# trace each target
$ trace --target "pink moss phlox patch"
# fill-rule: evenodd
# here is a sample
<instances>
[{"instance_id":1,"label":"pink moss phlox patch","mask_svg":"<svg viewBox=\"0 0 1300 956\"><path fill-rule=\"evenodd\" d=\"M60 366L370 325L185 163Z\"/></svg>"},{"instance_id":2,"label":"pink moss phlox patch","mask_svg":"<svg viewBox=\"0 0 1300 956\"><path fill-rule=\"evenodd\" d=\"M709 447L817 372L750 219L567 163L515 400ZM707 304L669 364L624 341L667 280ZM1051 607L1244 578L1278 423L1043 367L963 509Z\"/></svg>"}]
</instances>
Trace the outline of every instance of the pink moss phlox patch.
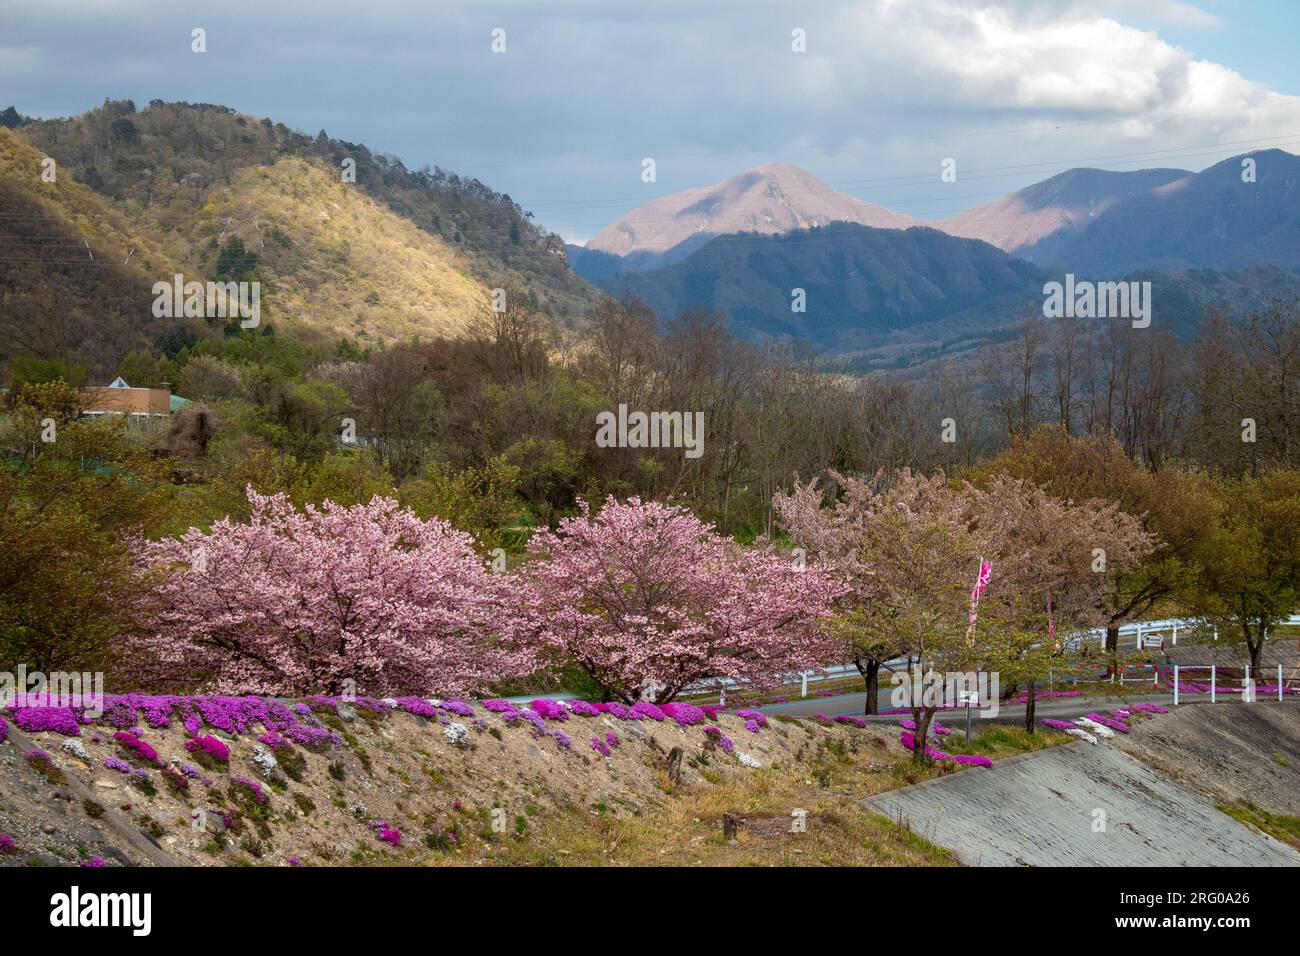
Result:
<instances>
[{"instance_id":1,"label":"pink moss phlox patch","mask_svg":"<svg viewBox=\"0 0 1300 956\"><path fill-rule=\"evenodd\" d=\"M734 743L717 727L712 726L704 728L704 732L707 738L726 753L731 754L734 750Z\"/></svg>"},{"instance_id":2,"label":"pink moss phlox patch","mask_svg":"<svg viewBox=\"0 0 1300 956\"><path fill-rule=\"evenodd\" d=\"M659 707L651 702L643 700L639 700L631 707L632 711L652 720L662 722L665 718L665 712Z\"/></svg>"},{"instance_id":3,"label":"pink moss phlox patch","mask_svg":"<svg viewBox=\"0 0 1300 956\"><path fill-rule=\"evenodd\" d=\"M247 791L256 801L259 805L265 805L268 799L268 795L257 782L243 776L235 776L230 780L233 786Z\"/></svg>"},{"instance_id":4,"label":"pink moss phlox patch","mask_svg":"<svg viewBox=\"0 0 1300 956\"><path fill-rule=\"evenodd\" d=\"M162 765L163 761L157 753L154 747L131 732L123 731L117 731L113 736L118 745L129 754L151 764Z\"/></svg>"},{"instance_id":5,"label":"pink moss phlox patch","mask_svg":"<svg viewBox=\"0 0 1300 956\"><path fill-rule=\"evenodd\" d=\"M191 753L205 755L222 764L229 763L229 748L220 740L211 736L201 736L185 741L184 748Z\"/></svg>"},{"instance_id":6,"label":"pink moss phlox patch","mask_svg":"<svg viewBox=\"0 0 1300 956\"><path fill-rule=\"evenodd\" d=\"M559 721L567 721L570 716L570 711L557 701L543 698L531 701L528 705L532 712L545 719Z\"/></svg>"},{"instance_id":7,"label":"pink moss phlox patch","mask_svg":"<svg viewBox=\"0 0 1300 956\"><path fill-rule=\"evenodd\" d=\"M703 708L686 703L667 703L661 707L662 712L680 726L685 727L697 725L711 719Z\"/></svg>"}]
</instances>

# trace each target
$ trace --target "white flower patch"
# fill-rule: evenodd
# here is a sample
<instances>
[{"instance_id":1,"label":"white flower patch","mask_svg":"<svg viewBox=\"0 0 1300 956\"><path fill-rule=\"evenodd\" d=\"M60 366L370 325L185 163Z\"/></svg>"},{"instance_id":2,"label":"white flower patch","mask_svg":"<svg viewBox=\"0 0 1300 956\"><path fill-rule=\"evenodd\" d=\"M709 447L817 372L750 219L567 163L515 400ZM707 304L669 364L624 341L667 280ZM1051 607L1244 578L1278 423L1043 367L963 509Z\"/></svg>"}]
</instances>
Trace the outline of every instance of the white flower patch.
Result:
<instances>
[{"instance_id":1,"label":"white flower patch","mask_svg":"<svg viewBox=\"0 0 1300 956\"><path fill-rule=\"evenodd\" d=\"M254 747L252 757L252 761L263 775L270 776L278 769L278 762L275 756L265 747L259 745Z\"/></svg>"},{"instance_id":2,"label":"white flower patch","mask_svg":"<svg viewBox=\"0 0 1300 956\"><path fill-rule=\"evenodd\" d=\"M61 748L65 753L82 760L89 762L91 758L88 752L80 740L73 738L68 738L62 743Z\"/></svg>"},{"instance_id":3,"label":"white flower patch","mask_svg":"<svg viewBox=\"0 0 1300 956\"><path fill-rule=\"evenodd\" d=\"M1085 740L1091 744L1096 745L1098 741L1097 737L1081 728L1076 727L1065 731L1065 733L1078 737Z\"/></svg>"},{"instance_id":4,"label":"white flower patch","mask_svg":"<svg viewBox=\"0 0 1300 956\"><path fill-rule=\"evenodd\" d=\"M451 722L444 727L443 733L445 741L452 746L462 749L469 747L470 743L470 733L466 725L458 722Z\"/></svg>"},{"instance_id":5,"label":"white flower patch","mask_svg":"<svg viewBox=\"0 0 1300 956\"><path fill-rule=\"evenodd\" d=\"M741 764L747 767L758 769L762 767L762 763L756 758L744 752L737 752L737 758Z\"/></svg>"},{"instance_id":6,"label":"white flower patch","mask_svg":"<svg viewBox=\"0 0 1300 956\"><path fill-rule=\"evenodd\" d=\"M1079 718L1074 722L1090 731L1098 737L1105 739L1109 739L1115 737L1115 732L1110 728L1088 718Z\"/></svg>"}]
</instances>

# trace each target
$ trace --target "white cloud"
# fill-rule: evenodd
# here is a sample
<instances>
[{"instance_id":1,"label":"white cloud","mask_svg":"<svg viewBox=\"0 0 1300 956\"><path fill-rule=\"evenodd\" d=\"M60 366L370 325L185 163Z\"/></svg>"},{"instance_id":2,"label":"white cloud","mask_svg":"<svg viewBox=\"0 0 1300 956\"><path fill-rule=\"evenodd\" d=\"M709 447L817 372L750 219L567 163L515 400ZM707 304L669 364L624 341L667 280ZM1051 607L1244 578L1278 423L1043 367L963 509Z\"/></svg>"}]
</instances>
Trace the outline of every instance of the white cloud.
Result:
<instances>
[{"instance_id":1,"label":"white cloud","mask_svg":"<svg viewBox=\"0 0 1300 956\"><path fill-rule=\"evenodd\" d=\"M957 3L946 0L922 0L904 5L882 0L857 9L857 47L886 50L894 73L912 78L905 90L916 93L918 84L933 102L1007 110L1113 113L1164 113L1261 105L1271 97L1267 90L1223 66L1196 61L1190 53L1161 39L1159 35L1068 5L1046 18L1039 7L1030 11L1017 4Z\"/></svg>"}]
</instances>

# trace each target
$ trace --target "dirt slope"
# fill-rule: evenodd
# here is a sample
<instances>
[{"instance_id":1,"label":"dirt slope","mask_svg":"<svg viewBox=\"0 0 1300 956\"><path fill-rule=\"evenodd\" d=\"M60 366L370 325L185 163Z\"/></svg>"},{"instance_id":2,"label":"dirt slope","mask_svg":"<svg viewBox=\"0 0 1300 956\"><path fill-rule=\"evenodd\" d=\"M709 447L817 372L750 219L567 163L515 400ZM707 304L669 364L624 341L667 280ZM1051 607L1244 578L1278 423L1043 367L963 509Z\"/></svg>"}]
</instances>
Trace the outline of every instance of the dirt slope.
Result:
<instances>
[{"instance_id":1,"label":"dirt slope","mask_svg":"<svg viewBox=\"0 0 1300 956\"><path fill-rule=\"evenodd\" d=\"M397 709L375 714L359 706L316 706L315 713L300 719L321 734L337 734L337 744L266 746L261 722L230 734L207 726L190 729L229 748L228 763L199 767L179 712L159 728L142 709L129 732L157 752L157 762L122 745L107 719L85 727L74 738L49 730L20 732L10 713L8 740L0 744L0 832L15 837L16 852L0 857L0 864L79 862L99 855L111 865L288 865L296 857L307 865L409 865L509 863L531 858L525 844L535 843L543 860L564 854L575 833L653 822L668 808L716 790L736 800L731 784L754 777L766 778L758 792L784 779L815 787L828 756L873 776L857 793L889 785L891 767L906 757L884 731L774 719L755 734L735 715L720 714L714 724L734 745L731 753L711 741L702 724L682 728L670 720L621 720L607 714L546 721L544 734L526 720L509 720L478 705L471 716L440 712L429 719ZM921 859L930 851L902 831L896 835L877 828L873 833L898 862ZM669 781L667 757L677 746L683 750L680 784ZM396 847L381 840L379 820L402 833ZM790 808L779 803L770 817L787 829ZM279 766L268 769L258 751L274 753ZM611 749L607 758L591 746L595 736ZM35 747L49 754L48 762L24 756ZM706 837L716 849L728 849L720 833ZM581 862L605 862L600 846ZM263 804L240 778L253 782L266 800ZM753 834L739 840L738 853L759 838ZM183 790L168 783L185 779Z\"/></svg>"}]
</instances>

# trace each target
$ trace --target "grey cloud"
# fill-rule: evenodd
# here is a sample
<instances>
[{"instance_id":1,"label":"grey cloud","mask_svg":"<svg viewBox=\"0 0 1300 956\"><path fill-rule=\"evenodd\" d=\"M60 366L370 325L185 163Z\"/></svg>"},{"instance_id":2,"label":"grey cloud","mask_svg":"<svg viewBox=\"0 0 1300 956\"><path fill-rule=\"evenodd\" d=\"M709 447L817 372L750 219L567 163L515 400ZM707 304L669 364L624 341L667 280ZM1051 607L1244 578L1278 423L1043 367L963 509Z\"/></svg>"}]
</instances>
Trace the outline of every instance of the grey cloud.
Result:
<instances>
[{"instance_id":1,"label":"grey cloud","mask_svg":"<svg viewBox=\"0 0 1300 956\"><path fill-rule=\"evenodd\" d=\"M838 0L806 6L765 0L721 3L495 2L229 2L216 6L162 2L75 4L61 0L11 2L0 66L7 94L22 112L48 116L81 112L108 97L219 102L314 133L317 129L400 156L411 167L432 163L478 177L536 211L539 220L569 237L587 237L628 208L657 195L714 182L763 161L803 164L828 183L854 183L851 193L920 217L939 216L1019 187L1084 157L1196 146L1205 150L1137 164L1200 167L1223 157L1209 148L1218 143L1281 135L1300 115L1295 105L1225 70L1221 76L1189 68L1190 58L1140 30L1113 34L1160 68L1135 77L1150 89L1127 100L1101 82L1076 90L1050 44L1067 49L1079 30L1101 30L1080 4L1030 5L1011 0L998 4L855 2ZM1199 103L1237 107L1283 104L1286 109L1161 121L1149 127L1093 126L1085 136L1070 134L1070 124L1184 110ZM1035 163L1022 174L965 182L961 171ZM940 188L938 163L948 155L959 159L959 183ZM208 30L208 54L191 54L188 35L195 25ZM645 185L639 177L642 156L658 159L658 183ZM1197 22L1195 7L1166 2L1166 16ZM507 29L508 53L489 52L490 30ZM791 53L790 30L807 29L808 53ZM1021 63L1024 76L997 67L998 50ZM1121 20L1129 4L1117 0L1106 8ZM974 44L966 61L950 51Z\"/></svg>"}]
</instances>

